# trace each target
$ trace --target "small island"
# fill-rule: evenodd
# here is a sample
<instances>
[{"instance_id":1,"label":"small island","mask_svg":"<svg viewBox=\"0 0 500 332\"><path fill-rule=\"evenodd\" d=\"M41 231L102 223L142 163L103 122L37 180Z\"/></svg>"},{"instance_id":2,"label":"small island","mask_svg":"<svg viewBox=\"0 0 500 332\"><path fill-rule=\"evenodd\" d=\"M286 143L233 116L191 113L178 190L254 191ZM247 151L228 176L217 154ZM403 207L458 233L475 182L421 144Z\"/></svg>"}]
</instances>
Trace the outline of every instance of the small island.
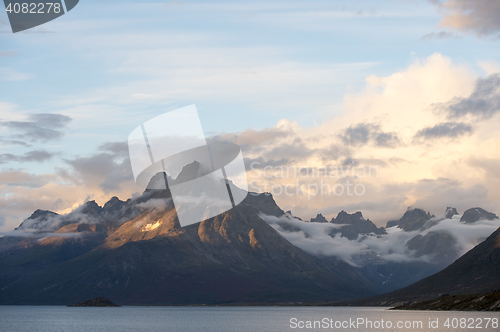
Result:
<instances>
[{"instance_id":1,"label":"small island","mask_svg":"<svg viewBox=\"0 0 500 332\"><path fill-rule=\"evenodd\" d=\"M491 292L476 294L469 294L449 295L447 294L435 299L418 302L408 303L389 309L392 310L429 310L452 311L500 311L500 290L491 291Z\"/></svg>"},{"instance_id":2,"label":"small island","mask_svg":"<svg viewBox=\"0 0 500 332\"><path fill-rule=\"evenodd\" d=\"M92 298L88 300L71 305L68 305L68 307L119 307L121 306L115 304L108 299L104 297L95 297L97 298Z\"/></svg>"}]
</instances>

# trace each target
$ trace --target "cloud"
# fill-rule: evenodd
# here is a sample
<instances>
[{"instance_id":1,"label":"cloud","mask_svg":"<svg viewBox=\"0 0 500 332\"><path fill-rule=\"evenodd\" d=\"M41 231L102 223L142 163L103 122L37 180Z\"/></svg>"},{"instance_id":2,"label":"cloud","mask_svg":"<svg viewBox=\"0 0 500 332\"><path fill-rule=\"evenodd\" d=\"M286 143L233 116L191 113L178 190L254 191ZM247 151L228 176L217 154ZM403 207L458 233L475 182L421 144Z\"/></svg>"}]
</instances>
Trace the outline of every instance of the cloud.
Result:
<instances>
[{"instance_id":1,"label":"cloud","mask_svg":"<svg viewBox=\"0 0 500 332\"><path fill-rule=\"evenodd\" d=\"M4 144L5 145L15 145L19 146L30 147L31 145L25 142L20 140L10 139L4 139L0 138L0 143Z\"/></svg>"},{"instance_id":2,"label":"cloud","mask_svg":"<svg viewBox=\"0 0 500 332\"><path fill-rule=\"evenodd\" d=\"M410 205L416 207L423 208L437 215L444 211L444 207L451 206L463 211L474 206L479 206L489 210L496 210L496 203L491 197L487 187L476 180L476 183L469 186L458 180L449 178L439 178L435 179L422 179L413 184L407 183L407 195L416 197Z\"/></svg>"},{"instance_id":3,"label":"cloud","mask_svg":"<svg viewBox=\"0 0 500 332\"><path fill-rule=\"evenodd\" d=\"M10 170L8 171L0 172L0 183L4 184L8 186L18 186L34 188L40 187L52 181L56 180L57 176L50 174L41 175L31 174L21 170Z\"/></svg>"},{"instance_id":4,"label":"cloud","mask_svg":"<svg viewBox=\"0 0 500 332\"><path fill-rule=\"evenodd\" d=\"M500 73L492 74L485 78L478 78L473 91L469 97L461 98L455 98L447 103L441 103L434 105L434 109L446 112L449 118L459 118L468 115L481 119L488 119L500 111Z\"/></svg>"},{"instance_id":5,"label":"cloud","mask_svg":"<svg viewBox=\"0 0 500 332\"><path fill-rule=\"evenodd\" d=\"M33 150L28 152L23 155L15 155L8 153L0 154L0 164L4 164L10 162L18 162L22 163L27 162L44 162L49 160L54 157L54 153L51 153L44 150Z\"/></svg>"},{"instance_id":6,"label":"cloud","mask_svg":"<svg viewBox=\"0 0 500 332\"><path fill-rule=\"evenodd\" d=\"M274 146L270 149L264 152L263 153L264 158L269 158L284 159L289 158L291 161L296 160L302 160L307 158L314 154L317 150L312 147L308 146L308 144L304 143L300 137L296 137L292 142L288 142L278 145Z\"/></svg>"},{"instance_id":7,"label":"cloud","mask_svg":"<svg viewBox=\"0 0 500 332\"><path fill-rule=\"evenodd\" d=\"M166 210L167 208L172 206L172 199L170 198L166 199L162 198L158 199L150 199L144 202L140 203L134 206L140 210L148 210L159 211Z\"/></svg>"},{"instance_id":8,"label":"cloud","mask_svg":"<svg viewBox=\"0 0 500 332\"><path fill-rule=\"evenodd\" d=\"M383 132L378 124L366 123L358 123L357 125L351 126L344 131L343 134L339 135L345 145L354 146L366 145L370 143L380 147L394 147L400 144L400 141L396 133Z\"/></svg>"},{"instance_id":9,"label":"cloud","mask_svg":"<svg viewBox=\"0 0 500 332\"><path fill-rule=\"evenodd\" d=\"M60 139L65 134L60 129L64 128L72 119L66 115L45 113L43 114L30 114L27 121L4 121L0 122L0 126L6 127L13 130L20 132L21 134L14 135L15 137L27 139L33 142L47 142L47 141Z\"/></svg>"},{"instance_id":10,"label":"cloud","mask_svg":"<svg viewBox=\"0 0 500 332\"><path fill-rule=\"evenodd\" d=\"M347 128L341 138L346 145L356 146L363 145L367 144L370 139L370 132L374 125L370 124L361 124L363 123L355 125L357 126Z\"/></svg>"},{"instance_id":11,"label":"cloud","mask_svg":"<svg viewBox=\"0 0 500 332\"><path fill-rule=\"evenodd\" d=\"M467 163L473 167L484 172L486 178L490 181L500 181L500 159L496 159L482 156L483 157L477 157L475 156L468 159Z\"/></svg>"},{"instance_id":12,"label":"cloud","mask_svg":"<svg viewBox=\"0 0 500 332\"><path fill-rule=\"evenodd\" d=\"M0 52L0 57L14 57L19 55L20 53L21 52L9 51L4 51Z\"/></svg>"},{"instance_id":13,"label":"cloud","mask_svg":"<svg viewBox=\"0 0 500 332\"><path fill-rule=\"evenodd\" d=\"M347 92L344 101L344 114L331 120L312 127L301 126L289 120L280 120L275 127L262 130L245 131L245 140L240 137L241 133L225 134L226 138L245 145L244 156L247 168L247 178L253 191L273 191L276 202L285 210L291 210L303 219L308 219L320 212L330 218L342 209L350 212L361 211L379 226L393 218L400 217L407 207L417 205L435 214L441 213L447 205L463 209L476 205L499 213L500 184L485 177L485 170L470 163L472 156L484 158L495 153L500 137L498 118L487 121L478 122L466 117L460 120L448 119L448 111L435 112L436 105L451 105L464 98L469 98L477 88L477 74L462 64L455 64L448 58L437 53L424 59L417 59L407 68L386 77L368 76L363 90ZM319 169L323 167L374 169L372 177L349 173L346 177L332 178L328 176L294 175L289 169ZM362 195L350 194L335 195L330 192L334 186L347 186L347 180L351 186L357 185ZM427 142L432 140L441 144L409 144ZM251 162L258 163L249 169ZM268 167L265 177L263 167ZM281 189L288 188L289 195ZM321 192L323 186L327 194Z\"/></svg>"},{"instance_id":14,"label":"cloud","mask_svg":"<svg viewBox=\"0 0 500 332\"><path fill-rule=\"evenodd\" d=\"M128 148L126 142L108 142L99 146L99 150L102 151L86 157L78 157L70 159L65 159L66 164L70 165L73 172L69 173L61 168L58 174L74 183L80 183L91 188L98 187L105 192L110 192L121 189L123 186L130 185L134 180L130 160L128 156Z\"/></svg>"},{"instance_id":15,"label":"cloud","mask_svg":"<svg viewBox=\"0 0 500 332\"><path fill-rule=\"evenodd\" d=\"M102 151L110 152L118 156L124 156L128 155L129 151L127 142L107 142L102 144L97 148Z\"/></svg>"},{"instance_id":16,"label":"cloud","mask_svg":"<svg viewBox=\"0 0 500 332\"><path fill-rule=\"evenodd\" d=\"M439 32L432 32L421 37L422 42L423 41L430 40L438 40L454 38L458 38L460 37L452 33L445 31L441 31Z\"/></svg>"},{"instance_id":17,"label":"cloud","mask_svg":"<svg viewBox=\"0 0 500 332\"><path fill-rule=\"evenodd\" d=\"M500 30L500 3L496 0L451 0L438 4L438 10L443 16L442 20L438 23L442 26L463 32L472 32L479 36L499 36Z\"/></svg>"},{"instance_id":18,"label":"cloud","mask_svg":"<svg viewBox=\"0 0 500 332\"><path fill-rule=\"evenodd\" d=\"M71 117L59 114L47 113L39 113L37 114L30 114L29 116L30 120L35 123L39 126L47 128L61 128L66 126L71 120Z\"/></svg>"},{"instance_id":19,"label":"cloud","mask_svg":"<svg viewBox=\"0 0 500 332\"><path fill-rule=\"evenodd\" d=\"M492 61L479 61L478 64L479 67L484 70L484 72L488 75L494 74L496 73L500 73L500 65L498 62Z\"/></svg>"},{"instance_id":20,"label":"cloud","mask_svg":"<svg viewBox=\"0 0 500 332\"><path fill-rule=\"evenodd\" d=\"M450 138L457 138L464 135L472 134L473 130L472 126L470 124L453 122L444 122L431 127L427 127L418 131L415 136L415 138L431 139Z\"/></svg>"},{"instance_id":21,"label":"cloud","mask_svg":"<svg viewBox=\"0 0 500 332\"><path fill-rule=\"evenodd\" d=\"M48 237L55 237L74 238L83 236L84 234L83 232L69 233L61 233L49 232L45 231L41 232L31 229L19 230L3 232L0 232L0 236L4 236L23 237L23 238L30 237L34 237L41 241Z\"/></svg>"},{"instance_id":22,"label":"cloud","mask_svg":"<svg viewBox=\"0 0 500 332\"><path fill-rule=\"evenodd\" d=\"M44 128L33 122L15 121L11 121L7 122L3 122L2 125L18 131L22 132L22 134L17 136L30 139L32 141L40 141L45 142L51 140L55 140L61 138L63 135L63 133L49 128Z\"/></svg>"},{"instance_id":23,"label":"cloud","mask_svg":"<svg viewBox=\"0 0 500 332\"><path fill-rule=\"evenodd\" d=\"M123 142L108 142L100 145L95 153L90 155L63 159L67 167L57 167L55 174L33 174L20 170L6 170L0 173L0 206L1 216L6 220L2 229L0 224L0 230L10 230L16 227L37 209L51 210L60 214L69 213L86 201L93 199L102 205L113 195L125 200L144 190L135 185L128 156L127 144ZM5 161L38 161L49 157L42 152L35 150L20 156L4 155Z\"/></svg>"},{"instance_id":24,"label":"cloud","mask_svg":"<svg viewBox=\"0 0 500 332\"><path fill-rule=\"evenodd\" d=\"M328 234L331 229L341 226L324 223L312 223L285 216L281 217L268 216L261 213L260 217L266 221L291 243L314 255L329 256L336 256L355 266L362 266L366 261L364 257L372 255L385 262L433 261L436 257L423 256L419 257L405 246L408 241L418 235L425 235L431 232L447 232L454 238L457 244L457 258L481 242L500 226L500 220L488 221L484 220L473 224L463 224L456 218L442 220L438 223L422 232L418 231L406 232L396 228L387 229L387 234L362 236L352 241L338 234L332 237Z\"/></svg>"},{"instance_id":25,"label":"cloud","mask_svg":"<svg viewBox=\"0 0 500 332\"><path fill-rule=\"evenodd\" d=\"M276 160L272 158L270 159L264 159L264 158L260 156L256 158L244 158L245 167L248 169L252 168L253 169L263 169L267 167L275 167L284 166L290 164L290 160L284 158Z\"/></svg>"},{"instance_id":26,"label":"cloud","mask_svg":"<svg viewBox=\"0 0 500 332\"><path fill-rule=\"evenodd\" d=\"M296 138L293 126L289 124L285 119L275 127L267 128L260 130L254 130L250 129L237 133L225 133L213 136L209 138L209 142L226 141L238 144L244 152L250 151L258 151L266 146L273 145L277 142L281 142L290 137Z\"/></svg>"}]
</instances>

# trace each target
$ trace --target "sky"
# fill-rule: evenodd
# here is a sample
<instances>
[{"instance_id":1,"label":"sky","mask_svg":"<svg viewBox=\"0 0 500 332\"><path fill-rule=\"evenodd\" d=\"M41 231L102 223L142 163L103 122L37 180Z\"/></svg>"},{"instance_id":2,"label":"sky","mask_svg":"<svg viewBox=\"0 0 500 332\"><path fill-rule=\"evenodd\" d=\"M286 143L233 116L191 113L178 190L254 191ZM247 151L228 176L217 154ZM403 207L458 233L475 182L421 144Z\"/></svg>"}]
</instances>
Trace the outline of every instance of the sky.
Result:
<instances>
[{"instance_id":1,"label":"sky","mask_svg":"<svg viewBox=\"0 0 500 332\"><path fill-rule=\"evenodd\" d=\"M492 0L332 1L145 2L84 0L70 12L46 24L13 35L5 12L0 11L0 231L11 230L38 208L65 214L91 199L103 205L112 195L124 199L143 190L133 182L126 140L132 129L153 117L195 103L207 138L239 143L247 166L247 178L251 191L271 192L281 207L306 220L320 213L331 219L340 211L361 212L380 226L403 215L408 207L418 207L435 214L444 214L447 205L462 211L477 205L500 215L500 2Z\"/></svg>"}]
</instances>

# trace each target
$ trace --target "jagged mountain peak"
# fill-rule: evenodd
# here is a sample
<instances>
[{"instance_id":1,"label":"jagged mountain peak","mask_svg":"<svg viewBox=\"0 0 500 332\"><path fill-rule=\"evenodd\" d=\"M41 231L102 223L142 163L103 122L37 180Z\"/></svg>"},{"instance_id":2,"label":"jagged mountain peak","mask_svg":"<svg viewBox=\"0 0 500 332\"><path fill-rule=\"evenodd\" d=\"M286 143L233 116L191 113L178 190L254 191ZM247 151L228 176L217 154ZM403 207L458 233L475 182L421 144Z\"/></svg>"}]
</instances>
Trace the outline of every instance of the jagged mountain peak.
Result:
<instances>
[{"instance_id":1,"label":"jagged mountain peak","mask_svg":"<svg viewBox=\"0 0 500 332\"><path fill-rule=\"evenodd\" d=\"M105 209L109 209L116 205L117 204L124 203L124 201L122 201L116 196L114 196L108 200L104 205L103 208Z\"/></svg>"},{"instance_id":2,"label":"jagged mountain peak","mask_svg":"<svg viewBox=\"0 0 500 332\"><path fill-rule=\"evenodd\" d=\"M51 216L55 216L59 214L48 210L37 209L37 210L33 212L33 214L29 217L26 219L45 219Z\"/></svg>"},{"instance_id":3,"label":"jagged mountain peak","mask_svg":"<svg viewBox=\"0 0 500 332\"><path fill-rule=\"evenodd\" d=\"M350 240L355 240L361 235L374 234L379 235L387 233L383 227L379 228L369 220L364 219L363 214L359 211L352 214L347 213L347 212L343 210L338 213L337 217L332 219L330 222L334 224L345 225L339 228L333 229L329 232L329 236L335 236L335 234L339 234L344 237L348 238Z\"/></svg>"},{"instance_id":4,"label":"jagged mountain peak","mask_svg":"<svg viewBox=\"0 0 500 332\"><path fill-rule=\"evenodd\" d=\"M33 229L44 228L46 224L47 221L52 218L59 216L59 214L48 210L37 209L36 211L35 211L16 228L15 230L26 229Z\"/></svg>"},{"instance_id":5,"label":"jagged mountain peak","mask_svg":"<svg viewBox=\"0 0 500 332\"><path fill-rule=\"evenodd\" d=\"M487 211L479 207L474 207L476 208L472 208L465 211L460 220L461 221L465 223L474 223L480 220L491 220L498 219L498 216L495 214Z\"/></svg>"},{"instance_id":6,"label":"jagged mountain peak","mask_svg":"<svg viewBox=\"0 0 500 332\"><path fill-rule=\"evenodd\" d=\"M92 200L85 202L81 207L79 211L80 213L89 215L93 215L95 216L100 215L101 211L102 211L102 207L97 204L95 200Z\"/></svg>"},{"instance_id":7,"label":"jagged mountain peak","mask_svg":"<svg viewBox=\"0 0 500 332\"><path fill-rule=\"evenodd\" d=\"M265 215L271 216L278 217L285 215L282 209L278 206L271 193L256 193L250 192L242 203L242 204L246 204L252 206L254 210Z\"/></svg>"},{"instance_id":8,"label":"jagged mountain peak","mask_svg":"<svg viewBox=\"0 0 500 332\"><path fill-rule=\"evenodd\" d=\"M419 208L413 208L409 207L402 217L397 221L391 221L387 223L387 228L395 226L406 231L412 231L422 229L424 226L430 219L435 218L435 216Z\"/></svg>"},{"instance_id":9,"label":"jagged mountain peak","mask_svg":"<svg viewBox=\"0 0 500 332\"><path fill-rule=\"evenodd\" d=\"M148 184L144 192L145 193L147 193L153 190L168 190L168 185L169 181L171 184L171 178L164 172L158 172L150 179Z\"/></svg>"},{"instance_id":10,"label":"jagged mountain peak","mask_svg":"<svg viewBox=\"0 0 500 332\"><path fill-rule=\"evenodd\" d=\"M311 218L310 221L311 222L326 223L329 221L320 213L319 212L315 218Z\"/></svg>"},{"instance_id":11,"label":"jagged mountain peak","mask_svg":"<svg viewBox=\"0 0 500 332\"><path fill-rule=\"evenodd\" d=\"M337 217L332 219L332 223L342 224L343 223L351 223L355 220L357 220L364 219L362 213L358 211L352 214L350 214L342 210L342 211L338 213Z\"/></svg>"},{"instance_id":12,"label":"jagged mountain peak","mask_svg":"<svg viewBox=\"0 0 500 332\"><path fill-rule=\"evenodd\" d=\"M191 163L184 166L181 171L172 183L177 184L183 183L203 176L208 174L213 171L208 167L195 160Z\"/></svg>"},{"instance_id":13,"label":"jagged mountain peak","mask_svg":"<svg viewBox=\"0 0 500 332\"><path fill-rule=\"evenodd\" d=\"M445 218L447 219L451 219L453 216L458 215L459 215L456 208L452 207L447 207L445 213Z\"/></svg>"}]
</instances>

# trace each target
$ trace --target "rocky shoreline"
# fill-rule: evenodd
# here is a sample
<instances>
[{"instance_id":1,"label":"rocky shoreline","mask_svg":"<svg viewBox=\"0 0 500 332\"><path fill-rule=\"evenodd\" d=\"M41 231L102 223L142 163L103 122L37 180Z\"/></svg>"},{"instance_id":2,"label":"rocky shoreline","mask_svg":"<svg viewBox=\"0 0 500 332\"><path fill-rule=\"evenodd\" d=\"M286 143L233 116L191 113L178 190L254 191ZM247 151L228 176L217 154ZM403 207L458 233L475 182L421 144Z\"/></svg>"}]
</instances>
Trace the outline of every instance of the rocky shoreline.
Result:
<instances>
[{"instance_id":1,"label":"rocky shoreline","mask_svg":"<svg viewBox=\"0 0 500 332\"><path fill-rule=\"evenodd\" d=\"M500 311L500 290L496 290L491 292L476 294L446 295L430 300L418 302L408 303L389 309L392 310L430 310L453 311Z\"/></svg>"}]
</instances>

